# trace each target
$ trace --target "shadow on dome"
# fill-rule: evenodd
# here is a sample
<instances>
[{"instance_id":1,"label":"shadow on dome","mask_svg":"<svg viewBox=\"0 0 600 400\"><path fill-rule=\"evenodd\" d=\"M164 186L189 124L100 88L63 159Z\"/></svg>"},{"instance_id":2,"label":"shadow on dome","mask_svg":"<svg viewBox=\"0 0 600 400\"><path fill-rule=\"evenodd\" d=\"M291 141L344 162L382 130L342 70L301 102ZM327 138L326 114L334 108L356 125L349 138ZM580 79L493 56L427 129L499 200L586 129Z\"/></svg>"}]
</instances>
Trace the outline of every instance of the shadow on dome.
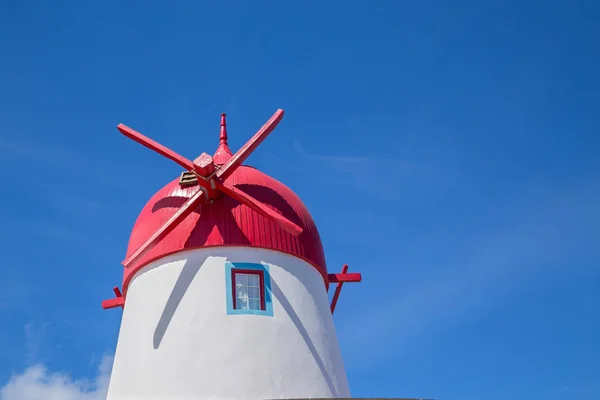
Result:
<instances>
[{"instance_id":1,"label":"shadow on dome","mask_svg":"<svg viewBox=\"0 0 600 400\"><path fill-rule=\"evenodd\" d=\"M166 196L157 201L152 207L152 211L153 213L161 209L168 208L174 208L179 209L185 202L189 200L190 196ZM194 212L199 213L197 208Z\"/></svg>"},{"instance_id":2,"label":"shadow on dome","mask_svg":"<svg viewBox=\"0 0 600 400\"><path fill-rule=\"evenodd\" d=\"M286 199L273 189L260 185L243 183L235 185L235 187L243 191L257 200L273 207L288 219L300 226L304 226L304 222L299 216Z\"/></svg>"},{"instance_id":3,"label":"shadow on dome","mask_svg":"<svg viewBox=\"0 0 600 400\"><path fill-rule=\"evenodd\" d=\"M237 188L243 191L255 199L273 207L277 210L284 216L298 225L303 226L304 222L286 199L273 189L260 185L243 183L234 185ZM161 209L168 208L180 208L185 202L189 200L189 196L167 196L158 200L152 207L153 213ZM207 206L207 211L201 208L206 205L199 205L200 211L197 209L193 212L198 213L209 211ZM219 202L226 201L230 199L224 196L216 200ZM234 205L229 208L230 211L234 206L241 204L236 201ZM220 205L216 202L211 205Z\"/></svg>"},{"instance_id":4,"label":"shadow on dome","mask_svg":"<svg viewBox=\"0 0 600 400\"><path fill-rule=\"evenodd\" d=\"M252 242L240 227L234 215L234 208L240 206L234 199L224 198L219 199L220 204L216 207L213 205L199 205L201 217L193 228L185 244L186 248L203 246L207 243L217 244L234 243L238 245L244 245L251 246Z\"/></svg>"}]
</instances>

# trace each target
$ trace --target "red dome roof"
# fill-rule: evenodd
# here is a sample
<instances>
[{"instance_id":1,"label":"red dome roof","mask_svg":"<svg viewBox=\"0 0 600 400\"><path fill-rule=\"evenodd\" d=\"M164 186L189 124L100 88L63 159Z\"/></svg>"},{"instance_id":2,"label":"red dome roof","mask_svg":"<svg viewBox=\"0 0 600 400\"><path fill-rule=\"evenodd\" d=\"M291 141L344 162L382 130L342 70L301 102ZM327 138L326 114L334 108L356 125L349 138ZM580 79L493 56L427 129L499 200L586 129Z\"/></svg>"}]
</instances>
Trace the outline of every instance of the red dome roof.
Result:
<instances>
[{"instance_id":1,"label":"red dome roof","mask_svg":"<svg viewBox=\"0 0 600 400\"><path fill-rule=\"evenodd\" d=\"M227 179L227 183L236 187L275 210L304 230L299 236L294 236L247 206L238 202L229 196L221 196L211 204L205 203L198 206L196 210L130 268L124 269L123 288L126 293L129 282L136 272L149 262L179 251L214 246L243 246L265 248L293 255L307 261L321 273L327 286L328 281L326 264L320 236L310 213L297 195L285 185L252 167L242 165ZM180 177L166 185L151 198L141 212L132 230L127 251L127 258L154 232L158 229L198 190L198 186L180 187ZM227 145L224 116L223 116L220 145L213 158L216 164L224 164L232 155Z\"/></svg>"}]
</instances>

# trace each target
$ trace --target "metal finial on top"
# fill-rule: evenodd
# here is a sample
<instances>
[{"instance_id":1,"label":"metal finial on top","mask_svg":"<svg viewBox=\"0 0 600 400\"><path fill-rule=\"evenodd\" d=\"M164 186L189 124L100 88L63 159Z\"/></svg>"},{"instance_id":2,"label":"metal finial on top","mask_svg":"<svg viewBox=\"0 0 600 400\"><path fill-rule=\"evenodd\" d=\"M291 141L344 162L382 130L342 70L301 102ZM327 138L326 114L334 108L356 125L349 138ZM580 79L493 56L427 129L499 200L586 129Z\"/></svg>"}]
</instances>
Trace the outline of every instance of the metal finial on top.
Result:
<instances>
[{"instance_id":1,"label":"metal finial on top","mask_svg":"<svg viewBox=\"0 0 600 400\"><path fill-rule=\"evenodd\" d=\"M226 114L222 112L221 116L221 120L220 127L221 125L220 134L220 143L227 144L227 139L228 139L227 135L226 120Z\"/></svg>"}]
</instances>

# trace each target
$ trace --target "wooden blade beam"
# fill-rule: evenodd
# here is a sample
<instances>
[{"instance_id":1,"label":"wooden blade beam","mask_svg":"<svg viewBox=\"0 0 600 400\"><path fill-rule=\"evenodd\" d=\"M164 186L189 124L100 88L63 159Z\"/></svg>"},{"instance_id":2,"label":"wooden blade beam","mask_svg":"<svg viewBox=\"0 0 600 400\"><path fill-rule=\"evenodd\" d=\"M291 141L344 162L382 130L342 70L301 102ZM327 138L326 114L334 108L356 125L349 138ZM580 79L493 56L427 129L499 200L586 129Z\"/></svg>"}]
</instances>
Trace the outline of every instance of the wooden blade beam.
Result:
<instances>
[{"instance_id":1,"label":"wooden blade beam","mask_svg":"<svg viewBox=\"0 0 600 400\"><path fill-rule=\"evenodd\" d=\"M102 301L102 305L103 309L107 309L119 307L124 308L124 298L119 288L114 286L113 290L115 294L116 297L111 299Z\"/></svg>"},{"instance_id":2,"label":"wooden blade beam","mask_svg":"<svg viewBox=\"0 0 600 400\"><path fill-rule=\"evenodd\" d=\"M329 274L328 277L330 283L334 283L355 282L361 282L362 278L361 274L359 273L346 273L344 270L342 273L336 274Z\"/></svg>"},{"instance_id":3,"label":"wooden blade beam","mask_svg":"<svg viewBox=\"0 0 600 400\"><path fill-rule=\"evenodd\" d=\"M217 182L217 189L241 203L249 207L260 214L277 224L285 230L295 236L297 236L302 232L302 228L275 211L265 205L239 189L221 182Z\"/></svg>"},{"instance_id":4,"label":"wooden blade beam","mask_svg":"<svg viewBox=\"0 0 600 400\"><path fill-rule=\"evenodd\" d=\"M120 132L124 135L150 149L170 159L189 171L195 170L193 162L155 141L132 129L123 124L119 124L117 127Z\"/></svg>"},{"instance_id":5,"label":"wooden blade beam","mask_svg":"<svg viewBox=\"0 0 600 400\"><path fill-rule=\"evenodd\" d=\"M159 242L181 223L184 219L192 213L195 209L204 199L204 192L200 188L193 196L188 199L184 205L179 208L175 214L169 218L165 224L160 228L126 259L122 263L125 268L129 267L136 261L149 251Z\"/></svg>"},{"instance_id":6,"label":"wooden blade beam","mask_svg":"<svg viewBox=\"0 0 600 400\"><path fill-rule=\"evenodd\" d=\"M347 264L343 266L342 273L338 274L328 274L328 278L330 283L336 283L338 284L335 290L330 307L331 313L333 314L337 304L342 288L343 284L346 282L359 282L363 279L360 273L347 273L349 266Z\"/></svg>"},{"instance_id":7,"label":"wooden blade beam","mask_svg":"<svg viewBox=\"0 0 600 400\"><path fill-rule=\"evenodd\" d=\"M117 297L119 298L114 298L107 300L102 301L102 308L105 309L109 309L119 307L123 308L124 306L124 298L122 297Z\"/></svg>"},{"instance_id":8,"label":"wooden blade beam","mask_svg":"<svg viewBox=\"0 0 600 400\"><path fill-rule=\"evenodd\" d=\"M224 181L241 165L256 148L276 127L283 117L284 111L279 109L263 126L253 137L224 164L216 173L217 177Z\"/></svg>"}]
</instances>

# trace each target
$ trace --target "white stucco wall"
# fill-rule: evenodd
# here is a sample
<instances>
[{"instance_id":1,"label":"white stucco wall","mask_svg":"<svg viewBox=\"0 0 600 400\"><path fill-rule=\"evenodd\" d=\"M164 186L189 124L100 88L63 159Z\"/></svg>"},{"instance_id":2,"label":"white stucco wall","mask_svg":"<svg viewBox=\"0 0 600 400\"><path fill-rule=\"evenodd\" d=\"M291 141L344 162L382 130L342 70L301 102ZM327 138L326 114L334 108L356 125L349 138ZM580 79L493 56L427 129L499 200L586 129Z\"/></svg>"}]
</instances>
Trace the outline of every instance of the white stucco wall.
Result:
<instances>
[{"instance_id":1,"label":"white stucco wall","mask_svg":"<svg viewBox=\"0 0 600 400\"><path fill-rule=\"evenodd\" d=\"M314 397L329 398L350 396L347 380L322 277L315 268L299 258L269 250L253 248L222 247L187 251L158 260L139 271L130 284L120 330L107 400L152 399L256 399ZM231 262L262 263L268 265L271 281L273 316L253 315L227 315L226 261Z\"/></svg>"}]
</instances>

